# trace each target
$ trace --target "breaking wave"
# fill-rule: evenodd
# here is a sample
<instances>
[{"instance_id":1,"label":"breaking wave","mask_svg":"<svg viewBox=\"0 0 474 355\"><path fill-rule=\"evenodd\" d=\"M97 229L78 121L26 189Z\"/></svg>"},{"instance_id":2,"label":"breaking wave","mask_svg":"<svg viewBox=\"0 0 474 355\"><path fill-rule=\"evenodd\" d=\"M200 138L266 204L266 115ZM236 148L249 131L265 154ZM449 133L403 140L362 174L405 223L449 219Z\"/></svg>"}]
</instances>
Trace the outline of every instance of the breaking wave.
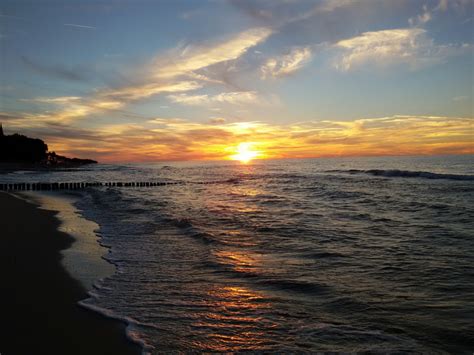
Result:
<instances>
[{"instance_id":1,"label":"breaking wave","mask_svg":"<svg viewBox=\"0 0 474 355\"><path fill-rule=\"evenodd\" d=\"M376 176L389 177L412 178L437 179L455 180L464 181L474 181L474 175L447 174L422 171L418 171L394 170L388 170L376 169L366 170L350 169L348 170L329 170L326 172L335 173L358 174L366 174Z\"/></svg>"}]
</instances>

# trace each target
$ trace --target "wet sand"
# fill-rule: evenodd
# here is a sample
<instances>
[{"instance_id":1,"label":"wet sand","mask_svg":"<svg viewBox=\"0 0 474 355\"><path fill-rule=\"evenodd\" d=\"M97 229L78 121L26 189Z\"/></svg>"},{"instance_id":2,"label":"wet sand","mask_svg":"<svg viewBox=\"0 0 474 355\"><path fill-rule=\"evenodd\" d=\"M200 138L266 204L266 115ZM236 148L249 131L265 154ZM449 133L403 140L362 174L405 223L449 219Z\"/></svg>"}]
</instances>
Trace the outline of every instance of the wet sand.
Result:
<instances>
[{"instance_id":1,"label":"wet sand","mask_svg":"<svg viewBox=\"0 0 474 355\"><path fill-rule=\"evenodd\" d=\"M86 290L64 270L60 263L61 257L60 251L70 246L73 241L72 237L57 230L59 224L54 212L42 210L31 204L5 193L0 193L0 260L1 292L0 312L3 331L0 334L0 351L1 355L42 353L53 354L138 354L142 351L139 346L130 342L125 336L125 325L79 306L78 301L87 298Z\"/></svg>"}]
</instances>

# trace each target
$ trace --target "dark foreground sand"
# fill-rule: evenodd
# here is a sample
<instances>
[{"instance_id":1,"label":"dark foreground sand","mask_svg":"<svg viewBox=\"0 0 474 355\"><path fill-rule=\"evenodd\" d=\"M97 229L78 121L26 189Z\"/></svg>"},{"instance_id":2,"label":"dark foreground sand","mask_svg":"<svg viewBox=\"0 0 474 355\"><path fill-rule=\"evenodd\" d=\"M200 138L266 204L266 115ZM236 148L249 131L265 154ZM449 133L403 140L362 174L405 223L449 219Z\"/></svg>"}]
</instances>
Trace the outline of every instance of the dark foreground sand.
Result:
<instances>
[{"instance_id":1,"label":"dark foreground sand","mask_svg":"<svg viewBox=\"0 0 474 355\"><path fill-rule=\"evenodd\" d=\"M66 234L56 230L59 224L53 212L40 210L33 205L5 193L0 193L0 323L0 355L20 354L140 354L140 348L126 339L125 332L125 325L78 306L76 302L87 297L86 292L78 282L70 277L60 264L60 250L67 248L72 243L72 238Z\"/></svg>"}]
</instances>

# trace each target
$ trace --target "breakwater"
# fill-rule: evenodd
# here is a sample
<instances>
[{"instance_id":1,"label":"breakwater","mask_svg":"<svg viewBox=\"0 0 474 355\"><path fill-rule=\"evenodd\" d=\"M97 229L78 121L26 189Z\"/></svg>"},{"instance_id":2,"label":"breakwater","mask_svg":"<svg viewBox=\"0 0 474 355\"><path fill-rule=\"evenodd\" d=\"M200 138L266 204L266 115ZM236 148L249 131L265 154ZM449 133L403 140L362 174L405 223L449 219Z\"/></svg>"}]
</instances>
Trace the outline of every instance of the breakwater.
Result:
<instances>
[{"instance_id":1,"label":"breakwater","mask_svg":"<svg viewBox=\"0 0 474 355\"><path fill-rule=\"evenodd\" d=\"M210 184L234 182L234 180L227 180L225 181L188 182L180 181L154 182L52 182L44 183L46 182L26 183L21 182L19 183L7 183L0 184L0 191L44 191L67 190L76 190L94 187L116 187L121 188L154 187L172 185L195 184Z\"/></svg>"}]
</instances>

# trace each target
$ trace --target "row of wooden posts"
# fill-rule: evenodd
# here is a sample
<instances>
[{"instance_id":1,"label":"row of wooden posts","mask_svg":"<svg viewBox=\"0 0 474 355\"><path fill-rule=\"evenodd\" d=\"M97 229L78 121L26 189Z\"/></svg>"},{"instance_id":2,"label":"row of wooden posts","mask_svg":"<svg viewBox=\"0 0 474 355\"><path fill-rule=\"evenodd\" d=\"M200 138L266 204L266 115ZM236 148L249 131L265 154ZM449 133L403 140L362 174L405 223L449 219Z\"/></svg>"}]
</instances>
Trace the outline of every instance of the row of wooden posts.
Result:
<instances>
[{"instance_id":1,"label":"row of wooden posts","mask_svg":"<svg viewBox=\"0 0 474 355\"><path fill-rule=\"evenodd\" d=\"M43 190L47 191L60 190L73 190L82 189L90 187L99 187L103 186L108 187L150 187L181 184L184 182L108 182L104 183L100 182L70 182L60 183L54 182L56 183L18 183L0 184L0 191L18 191Z\"/></svg>"},{"instance_id":2,"label":"row of wooden posts","mask_svg":"<svg viewBox=\"0 0 474 355\"><path fill-rule=\"evenodd\" d=\"M93 187L150 187L170 185L195 184L204 184L229 183L234 183L238 181L234 179L223 181L190 182L179 181L159 182L86 182L42 183L39 182L35 183L0 183L0 191L36 191L71 190L75 190Z\"/></svg>"}]
</instances>

